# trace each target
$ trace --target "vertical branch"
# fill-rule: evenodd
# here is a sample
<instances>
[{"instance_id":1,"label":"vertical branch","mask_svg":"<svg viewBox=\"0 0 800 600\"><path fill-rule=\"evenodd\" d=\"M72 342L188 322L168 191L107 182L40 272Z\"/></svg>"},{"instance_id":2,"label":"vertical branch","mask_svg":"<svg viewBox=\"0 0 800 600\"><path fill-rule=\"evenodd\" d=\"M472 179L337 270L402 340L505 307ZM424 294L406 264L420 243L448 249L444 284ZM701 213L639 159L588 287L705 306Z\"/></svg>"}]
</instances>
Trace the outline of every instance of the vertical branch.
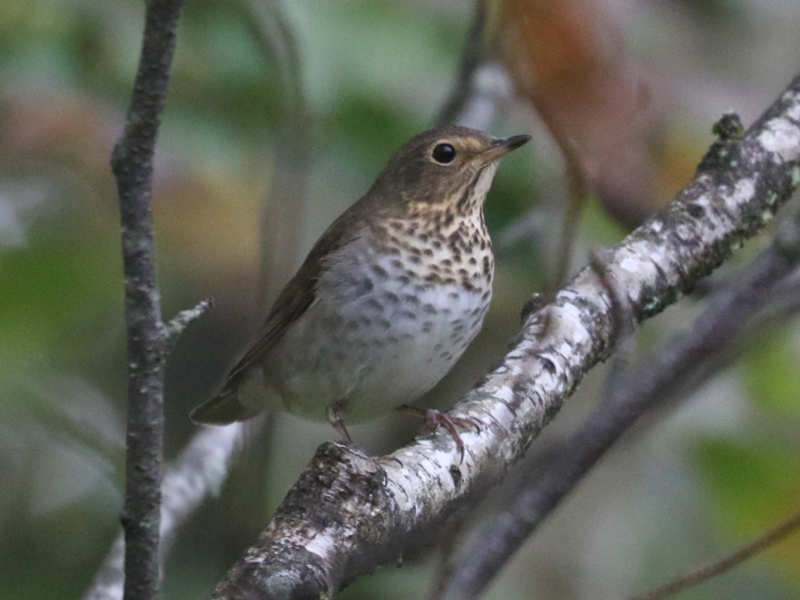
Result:
<instances>
[{"instance_id":1,"label":"vertical branch","mask_svg":"<svg viewBox=\"0 0 800 600\"><path fill-rule=\"evenodd\" d=\"M287 270L294 260L298 251L298 216L303 214L306 192L306 178L311 157L309 146L310 136L310 122L303 82L303 64L299 41L282 1L244 0L240 4L243 10L244 22L265 61L274 63L278 69L283 97L273 145L277 150L272 161L270 187L263 204L260 222L261 257L257 290L257 306L262 307L270 297L270 285L287 277Z\"/></svg>"},{"instance_id":2,"label":"vertical branch","mask_svg":"<svg viewBox=\"0 0 800 600\"><path fill-rule=\"evenodd\" d=\"M552 290L556 290L566 281L568 274L579 221L591 190L590 183L577 151L554 117L550 118L545 116L545 120L550 132L560 149L565 162L565 173L568 186L568 198L564 213L556 260L556 266L552 280ZM538 110L544 116L547 112L543 107Z\"/></svg>"},{"instance_id":3,"label":"vertical branch","mask_svg":"<svg viewBox=\"0 0 800 600\"><path fill-rule=\"evenodd\" d=\"M158 557L161 490L161 465L163 445L163 404L164 364L170 337L161 316L159 291L156 281L153 224L151 208L153 153L168 86L181 0L151 0L147 3L142 51L123 135L112 152L111 165L117 184L121 214L123 263L125 279L125 307L128 357L128 401L125 497L122 519L125 536L125 598L144 600L156 597L159 577Z\"/></svg>"},{"instance_id":4,"label":"vertical branch","mask_svg":"<svg viewBox=\"0 0 800 600\"><path fill-rule=\"evenodd\" d=\"M162 485L162 496L160 534L160 564L164 564L171 543L175 538L180 527L197 507L210 495L217 493L226 479L230 465L237 453L243 434L243 424L236 424L225 427L204 427L194 436L176 459L164 469ZM121 600L123 596L124 565L124 547L122 535L118 535L82 599L87 600Z\"/></svg>"},{"instance_id":5,"label":"vertical branch","mask_svg":"<svg viewBox=\"0 0 800 600\"><path fill-rule=\"evenodd\" d=\"M484 34L487 20L487 0L476 0L472 18L467 35L464 48L462 52L456 81L435 120L438 126L455 122L465 106L472 84L473 77L480 64L483 57Z\"/></svg>"}]
</instances>

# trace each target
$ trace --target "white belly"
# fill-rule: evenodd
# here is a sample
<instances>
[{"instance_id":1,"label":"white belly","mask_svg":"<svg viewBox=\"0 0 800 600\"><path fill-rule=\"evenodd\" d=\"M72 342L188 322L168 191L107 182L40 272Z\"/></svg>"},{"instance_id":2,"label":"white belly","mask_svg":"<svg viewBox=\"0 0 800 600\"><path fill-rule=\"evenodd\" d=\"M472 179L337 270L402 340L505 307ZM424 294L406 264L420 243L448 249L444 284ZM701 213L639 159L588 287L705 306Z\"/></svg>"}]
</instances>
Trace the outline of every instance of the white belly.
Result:
<instances>
[{"instance_id":1,"label":"white belly","mask_svg":"<svg viewBox=\"0 0 800 600\"><path fill-rule=\"evenodd\" d=\"M341 279L329 281L321 278L319 299L290 328L270 356L264 370L265 379L280 395L287 410L310 418L325 419L327 406L337 402L343 404L345 422L356 422L380 415L403 403L412 402L429 390L448 372L480 330L491 297L491 286L484 285L468 290L459 284L432 284L405 276L387 260L378 262L387 276L374 275L342 285ZM358 273L370 273L365 268Z\"/></svg>"}]
</instances>

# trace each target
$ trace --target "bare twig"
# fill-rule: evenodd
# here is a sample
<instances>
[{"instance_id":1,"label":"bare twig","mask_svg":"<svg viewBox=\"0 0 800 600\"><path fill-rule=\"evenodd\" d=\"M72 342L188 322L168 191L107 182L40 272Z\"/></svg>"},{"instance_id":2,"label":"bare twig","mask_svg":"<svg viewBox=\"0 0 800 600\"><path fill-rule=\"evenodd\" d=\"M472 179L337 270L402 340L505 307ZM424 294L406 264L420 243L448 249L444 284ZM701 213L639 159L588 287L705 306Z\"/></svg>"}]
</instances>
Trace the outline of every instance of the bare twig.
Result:
<instances>
[{"instance_id":1,"label":"bare twig","mask_svg":"<svg viewBox=\"0 0 800 600\"><path fill-rule=\"evenodd\" d=\"M621 374L609 389L611 395L592 412L581 427L570 437L563 450L552 459L534 479L528 480L516 491L514 502L494 518L483 522L448 561L449 578L444 578L434 597L441 599L474 598L480 593L519 547L624 432L628 430L643 413L664 404L681 384L700 372L740 334L753 316L773 299L773 292L796 268L800 243L796 240L800 227L800 212L781 227L774 244L764 252L726 288L713 295L706 310L694 323L689 333L678 334L656 353L653 358L629 372Z\"/></svg>"},{"instance_id":2,"label":"bare twig","mask_svg":"<svg viewBox=\"0 0 800 600\"><path fill-rule=\"evenodd\" d=\"M165 470L163 481L163 501L160 514L161 522L158 528L158 518L149 521L161 535L161 550L150 555L153 561L160 557L162 564L178 528L207 496L215 493L227 476L228 468L242 435L242 428L236 425L224 428L205 428L195 435L173 464ZM290 140L287 148L305 147L305 135L300 124L305 116L304 99L300 77L300 59L295 39L278 0L267 6L250 0L243 3L253 17L247 21L262 53L281 62L283 85L287 95L285 103L288 120L284 137ZM113 543L104 561L84 595L84 600L120 600L123 595L123 540L120 535ZM161 323L160 310L158 316L163 356L171 350L181 331L211 307L214 303L209 299L200 302L197 306L180 312L166 324ZM153 139L166 88L155 88L137 77L136 90L143 89L145 93L160 90L160 100L154 113L156 119L151 127ZM170 62L167 56L150 76L161 74L165 77ZM302 152L295 150L289 158L289 162L304 163L296 156ZM152 36L152 31L148 28L145 32L145 44ZM141 109L132 106L131 112L141 116ZM166 3L153 2L152 11ZM150 252L152 258L152 233L149 234ZM296 198L300 196L296 189L289 196ZM272 180L284 182L286 178L276 177ZM168 22L159 17L162 27ZM140 369L142 363L131 361ZM152 288L157 297L153 276ZM271 25L276 31L263 29ZM140 69L146 64L143 57ZM162 453L159 441L158 456Z\"/></svg>"},{"instance_id":3,"label":"bare twig","mask_svg":"<svg viewBox=\"0 0 800 600\"><path fill-rule=\"evenodd\" d=\"M301 73L301 60L296 39L279 0L266 4L252 0L245 0L240 4L248 11L246 22L264 58L280 62L282 86L286 94L284 105L287 118L283 120L283 128L278 137L287 143L280 143L279 163L273 181L271 196L291 198L293 202L279 203L296 210L296 199L302 196L302 174L296 169L307 170L308 138L305 103ZM164 500L161 515L162 548L160 554L162 563L178 527L206 496L219 487L226 476L226 470L233 456L240 430L235 428L207 428L195 435L181 455L165 472L163 484ZM498 65L488 65L471 74L467 97L461 99L471 116L465 117L473 127L487 128L494 113L493 108L497 100L510 94L510 86ZM123 544L121 537L115 541L102 565L84 596L84 600L117 600L122 597L123 575ZM282 245L275 242L270 224L263 220L265 244L262 263L260 294L264 293L267 282L276 270L273 258L274 252L267 253L266 240L271 240L273 250ZM166 327L171 332L176 332L210 306L210 301L203 301L194 308L177 314ZM195 490L192 494L175 494L175 490L184 489L188 484ZM286 232L286 219L273 219L281 224L281 231ZM223 470L209 469L209 465L220 465Z\"/></svg>"},{"instance_id":4,"label":"bare twig","mask_svg":"<svg viewBox=\"0 0 800 600\"><path fill-rule=\"evenodd\" d=\"M273 142L275 149L269 190L262 207L260 223L261 259L256 303L260 307L268 302L270 285L286 276L286 265L291 263L299 250L297 230L298 216L303 214L306 191L306 181L310 168L311 155L309 145L311 133L303 80L303 63L297 37L281 0L242 0L245 22L251 36L265 60L277 64L282 95L281 110Z\"/></svg>"},{"instance_id":5,"label":"bare twig","mask_svg":"<svg viewBox=\"0 0 800 600\"><path fill-rule=\"evenodd\" d=\"M168 88L169 74L182 0L151 0L146 6L143 46L124 132L113 151L111 165L117 183L121 214L123 260L125 279L125 306L129 360L126 474L126 487L122 521L125 534L125 598L147 600L156 596L159 578L158 554L161 489L161 465L163 446L163 398L164 368L169 336L162 320L155 268L155 251L151 208L152 160L160 119Z\"/></svg>"},{"instance_id":6,"label":"bare twig","mask_svg":"<svg viewBox=\"0 0 800 600\"><path fill-rule=\"evenodd\" d=\"M189 309L185 309L179 312L166 323L167 335L168 336L167 347L168 352L172 350L180 335L192 322L198 319L214 306L214 301L210 297L201 301L196 305Z\"/></svg>"},{"instance_id":7,"label":"bare twig","mask_svg":"<svg viewBox=\"0 0 800 600\"><path fill-rule=\"evenodd\" d=\"M340 445L324 443L258 539L216 588L214 598L301 598L331 595L337 588L380 563L391 559L403 548L435 530L435 526L473 494L498 480L557 412L591 366L608 357L615 334L610 298L594 270L586 267L555 296L555 300L527 318L525 325L504 360L448 414L482 423L481 431L465 430L460 434L466 449L463 464L451 435L441 432L421 437L379 463ZM723 261L734 246L759 230L798 185L800 164L800 76L742 138L729 143L724 163L700 173L669 207L640 227L609 253L607 274L625 294L637 322L656 314Z\"/></svg>"},{"instance_id":8,"label":"bare twig","mask_svg":"<svg viewBox=\"0 0 800 600\"><path fill-rule=\"evenodd\" d=\"M569 273L569 268L572 261L573 249L582 212L592 191L590 181L574 143L564 132L562 127L555 115L543 105L537 108L553 140L558 147L564 162L564 176L567 186L561 220L561 227L555 257L555 267L548 277L548 290L555 290L564 283ZM542 206L536 206L502 229L496 237L497 249L506 249L523 240L538 237L549 225L550 215L544 215Z\"/></svg>"},{"instance_id":9,"label":"bare twig","mask_svg":"<svg viewBox=\"0 0 800 600\"><path fill-rule=\"evenodd\" d=\"M503 66L487 59L487 48L490 44L488 29L489 21L489 0L476 0L472 19L464 45L455 82L434 121L438 125L453 123L482 130L489 129L501 106L509 101L513 93L513 87Z\"/></svg>"},{"instance_id":10,"label":"bare twig","mask_svg":"<svg viewBox=\"0 0 800 600\"><path fill-rule=\"evenodd\" d=\"M565 164L565 176L568 186L567 204L564 210L562 225L556 260L556 267L552 278L553 284L551 289L558 289L564 282L569 273L569 268L578 224L588 197L591 191L589 182L574 144L562 130L559 120L545 109L545 104L541 103L538 109L547 125L553 139L561 151Z\"/></svg>"},{"instance_id":11,"label":"bare twig","mask_svg":"<svg viewBox=\"0 0 800 600\"><path fill-rule=\"evenodd\" d=\"M265 2L256 0L240 0L239 4L244 11L244 23L249 30L252 38L266 61L277 63L281 81L281 87L284 94L284 109L290 117L295 114L301 115L305 113L305 96L302 79L302 63L297 38L286 15L282 0L269 0Z\"/></svg>"},{"instance_id":12,"label":"bare twig","mask_svg":"<svg viewBox=\"0 0 800 600\"><path fill-rule=\"evenodd\" d=\"M473 75L468 93L464 100L461 111L454 119L455 123L465 126L483 130L489 129L492 123L503 105L509 102L513 92L512 86L505 70L499 63L487 62L478 66Z\"/></svg>"},{"instance_id":13,"label":"bare twig","mask_svg":"<svg viewBox=\"0 0 800 600\"><path fill-rule=\"evenodd\" d=\"M675 579L661 586L631 597L630 600L661 600L727 571L754 555L779 542L800 528L800 509L785 520L739 548L730 554L715 562L686 573Z\"/></svg>"},{"instance_id":14,"label":"bare twig","mask_svg":"<svg viewBox=\"0 0 800 600\"><path fill-rule=\"evenodd\" d=\"M461 56L456 81L435 120L438 125L443 125L456 122L464 109L473 84L473 78L483 58L485 41L484 36L487 19L487 0L475 0L473 14Z\"/></svg>"},{"instance_id":15,"label":"bare twig","mask_svg":"<svg viewBox=\"0 0 800 600\"><path fill-rule=\"evenodd\" d=\"M236 424L226 427L205 427L196 434L174 462L165 471L163 485L163 499L160 524L161 546L160 558L162 563L179 527L207 496L218 492L227 476L229 466L242 439L243 424ZM84 600L120 600L122 596L123 568L123 541L120 535L113 544L89 588L83 596Z\"/></svg>"}]
</instances>

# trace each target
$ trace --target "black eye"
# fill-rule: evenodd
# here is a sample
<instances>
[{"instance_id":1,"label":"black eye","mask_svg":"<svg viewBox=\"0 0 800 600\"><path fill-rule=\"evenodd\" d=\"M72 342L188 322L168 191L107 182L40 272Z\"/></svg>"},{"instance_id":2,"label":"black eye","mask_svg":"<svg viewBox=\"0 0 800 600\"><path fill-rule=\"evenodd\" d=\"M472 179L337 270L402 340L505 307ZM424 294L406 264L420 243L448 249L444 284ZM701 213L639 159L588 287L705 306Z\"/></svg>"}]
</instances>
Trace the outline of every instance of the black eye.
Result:
<instances>
[{"instance_id":1,"label":"black eye","mask_svg":"<svg viewBox=\"0 0 800 600\"><path fill-rule=\"evenodd\" d=\"M440 143L435 146L432 153L432 156L435 161L442 164L448 164L454 160L456 153L455 147L448 143Z\"/></svg>"}]
</instances>

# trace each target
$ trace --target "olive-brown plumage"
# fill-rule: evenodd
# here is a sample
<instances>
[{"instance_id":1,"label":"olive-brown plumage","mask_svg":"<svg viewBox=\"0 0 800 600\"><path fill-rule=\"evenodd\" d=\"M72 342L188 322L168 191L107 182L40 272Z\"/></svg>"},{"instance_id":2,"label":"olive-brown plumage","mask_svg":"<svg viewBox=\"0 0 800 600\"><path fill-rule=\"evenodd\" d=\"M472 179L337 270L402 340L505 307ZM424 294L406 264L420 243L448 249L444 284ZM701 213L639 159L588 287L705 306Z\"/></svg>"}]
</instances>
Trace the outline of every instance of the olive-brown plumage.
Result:
<instances>
[{"instance_id":1,"label":"olive-brown plumage","mask_svg":"<svg viewBox=\"0 0 800 600\"><path fill-rule=\"evenodd\" d=\"M367 419L419 398L444 376L479 331L491 298L494 265L491 243L485 224L482 205L501 157L528 141L529 135L497 140L472 129L449 126L422 132L399 149L379 175L369 191L330 225L276 300L253 342L230 372L217 396L197 407L190 416L197 422L221 424L252 417L261 411L287 411L316 419L327 419L345 434L344 423Z\"/></svg>"}]
</instances>

